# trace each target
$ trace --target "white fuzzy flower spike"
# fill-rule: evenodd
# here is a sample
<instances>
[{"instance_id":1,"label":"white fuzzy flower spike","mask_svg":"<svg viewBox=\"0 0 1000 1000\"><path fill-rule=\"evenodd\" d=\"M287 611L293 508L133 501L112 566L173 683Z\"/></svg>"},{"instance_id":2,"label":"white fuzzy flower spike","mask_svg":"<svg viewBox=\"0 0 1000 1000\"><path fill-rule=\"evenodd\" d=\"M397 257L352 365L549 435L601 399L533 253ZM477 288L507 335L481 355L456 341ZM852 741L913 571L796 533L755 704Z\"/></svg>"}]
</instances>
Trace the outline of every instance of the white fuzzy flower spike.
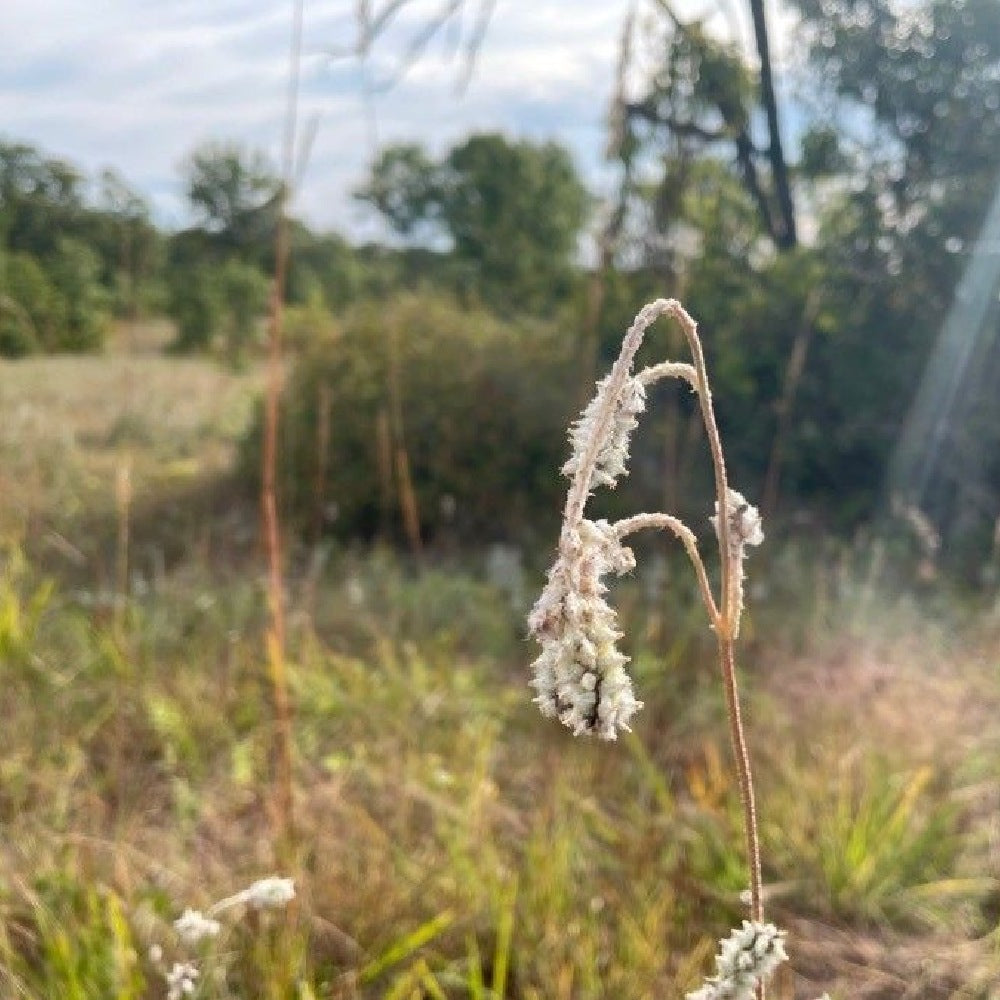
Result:
<instances>
[{"instance_id":1,"label":"white fuzzy flower spike","mask_svg":"<svg viewBox=\"0 0 1000 1000\"><path fill-rule=\"evenodd\" d=\"M294 881L290 878L272 876L254 882L243 894L245 902L256 908L275 908L283 906L290 902L295 896Z\"/></svg>"},{"instance_id":2,"label":"white fuzzy flower spike","mask_svg":"<svg viewBox=\"0 0 1000 1000\"><path fill-rule=\"evenodd\" d=\"M716 975L708 979L702 987L695 991L687 994L687 1000L752 1000L757 984L766 980L787 957L784 947L785 932L768 923L743 921L742 927L731 932L729 937L720 941L720 952L716 957Z\"/></svg>"},{"instance_id":3,"label":"white fuzzy flower spike","mask_svg":"<svg viewBox=\"0 0 1000 1000\"><path fill-rule=\"evenodd\" d=\"M598 422L605 408L610 406L613 416L602 436L594 465L593 476L594 483L614 488L619 477L626 475L630 436L638 424L637 416L645 410L645 386L637 378L629 377L617 397L609 402L608 397L612 390L610 375L599 382L596 395L571 428L569 436L572 454L560 471L571 479L578 473L589 443L597 431Z\"/></svg>"}]
</instances>

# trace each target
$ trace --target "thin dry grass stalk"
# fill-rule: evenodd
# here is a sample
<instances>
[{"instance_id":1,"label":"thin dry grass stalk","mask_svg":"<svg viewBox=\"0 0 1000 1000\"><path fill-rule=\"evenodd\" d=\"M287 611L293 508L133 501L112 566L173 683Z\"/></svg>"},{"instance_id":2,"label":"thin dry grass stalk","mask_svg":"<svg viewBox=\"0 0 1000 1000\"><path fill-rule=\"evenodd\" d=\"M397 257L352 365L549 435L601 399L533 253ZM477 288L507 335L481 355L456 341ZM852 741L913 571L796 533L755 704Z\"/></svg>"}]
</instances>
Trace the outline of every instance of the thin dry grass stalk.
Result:
<instances>
[{"instance_id":1,"label":"thin dry grass stalk","mask_svg":"<svg viewBox=\"0 0 1000 1000\"><path fill-rule=\"evenodd\" d=\"M290 857L294 852L294 828L292 774L293 741L291 705L284 662L286 639L282 558L276 488L278 413L282 379L281 363L283 307L290 249L287 206L294 169L295 137L299 71L301 60L303 9L302 0L295 0L290 55L290 76L284 140L284 182L280 196L275 238L275 272L272 290L262 463L262 514L268 566L268 604L271 618L266 643L275 714L276 799L278 854Z\"/></svg>"}]
</instances>

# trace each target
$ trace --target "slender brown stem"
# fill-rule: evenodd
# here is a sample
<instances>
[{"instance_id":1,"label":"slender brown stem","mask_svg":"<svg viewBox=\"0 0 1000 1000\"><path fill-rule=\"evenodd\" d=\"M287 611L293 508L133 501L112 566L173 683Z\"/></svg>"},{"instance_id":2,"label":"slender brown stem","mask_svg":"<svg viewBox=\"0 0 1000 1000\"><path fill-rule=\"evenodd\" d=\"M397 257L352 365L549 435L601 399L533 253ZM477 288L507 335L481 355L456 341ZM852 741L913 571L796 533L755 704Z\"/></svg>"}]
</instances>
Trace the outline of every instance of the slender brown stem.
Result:
<instances>
[{"instance_id":1,"label":"slender brown stem","mask_svg":"<svg viewBox=\"0 0 1000 1000\"><path fill-rule=\"evenodd\" d=\"M739 781L750 883L750 916L753 921L763 922L762 882L759 839L751 763L743 727L736 675L734 641L740 609L735 593L741 569L730 545L731 528L728 513L728 486L721 440L714 414L703 351L695 322L678 303L670 310L680 324L690 346L697 382L697 391L704 424L709 441L715 474L718 509L717 517L721 570L720 615L715 624L726 699L733 753ZM757 1000L765 1000L765 984L759 982L756 991Z\"/></svg>"},{"instance_id":2,"label":"slender brown stem","mask_svg":"<svg viewBox=\"0 0 1000 1000\"><path fill-rule=\"evenodd\" d=\"M275 240L275 272L272 292L262 464L262 514L268 566L268 600L271 622L267 638L267 647L275 714L276 792L276 808L280 823L279 849L290 854L294 844L294 827L292 781L292 713L284 660L286 644L280 526L276 494L276 473L278 412L282 378L281 351L284 297L289 255L289 231L287 213L294 159L295 131L303 17L302 0L294 1L290 59L290 76L284 140L284 182L278 206Z\"/></svg>"},{"instance_id":3,"label":"slender brown stem","mask_svg":"<svg viewBox=\"0 0 1000 1000\"><path fill-rule=\"evenodd\" d=\"M697 541L692 531L677 518L666 514L641 514L616 522L613 526L616 536L621 539L636 531L651 528L669 530L682 542L695 571L702 597L712 623L717 629L720 622L720 615L713 596L703 561L697 547Z\"/></svg>"},{"instance_id":4,"label":"slender brown stem","mask_svg":"<svg viewBox=\"0 0 1000 1000\"><path fill-rule=\"evenodd\" d=\"M704 356L695 321L678 302L672 300L670 312L678 321L688 342L694 363L697 385L697 393L710 448L715 476L717 498L719 505L719 529L718 533L722 581L720 597L721 626L720 637L731 635L733 610L730 590L732 570L729 554L729 526L726 514L728 489L724 457L714 412Z\"/></svg>"},{"instance_id":5,"label":"slender brown stem","mask_svg":"<svg viewBox=\"0 0 1000 1000\"><path fill-rule=\"evenodd\" d=\"M759 841L754 790L750 758L743 727L738 693L733 640L720 634L719 639L720 664L722 669L730 727L730 735L739 778L750 878L751 906L751 919L760 922L763 918L762 884Z\"/></svg>"}]
</instances>

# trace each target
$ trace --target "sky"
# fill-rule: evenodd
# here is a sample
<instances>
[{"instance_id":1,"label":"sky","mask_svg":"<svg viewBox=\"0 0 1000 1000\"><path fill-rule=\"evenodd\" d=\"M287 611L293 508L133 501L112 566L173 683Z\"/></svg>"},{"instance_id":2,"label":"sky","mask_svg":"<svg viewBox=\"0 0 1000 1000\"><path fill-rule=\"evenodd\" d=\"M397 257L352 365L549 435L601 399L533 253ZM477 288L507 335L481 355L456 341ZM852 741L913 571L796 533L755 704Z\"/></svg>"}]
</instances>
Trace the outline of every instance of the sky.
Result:
<instances>
[{"instance_id":1,"label":"sky","mask_svg":"<svg viewBox=\"0 0 1000 1000\"><path fill-rule=\"evenodd\" d=\"M292 0L0 0L0 138L31 143L48 155L65 158L91 175L112 166L153 203L156 220L170 228L188 224L180 167L187 153L206 140L232 140L267 152L278 165L286 96ZM377 40L365 65L345 53L356 45L356 0L305 0L300 123L316 134L296 198L295 212L317 229L337 229L359 239L375 224L370 211L349 194L364 178L376 147L392 142L421 141L437 156L472 131L501 130L513 136L559 141L569 148L589 185L599 191L610 183L608 168L601 164L605 116L613 83L619 35L630 0L498 0L470 83L460 94L461 42L469 35L480 0L465 0L466 20L436 37L423 57L391 90L378 87L393 75L411 39L448 0L409 0L391 31Z\"/></svg>"}]
</instances>

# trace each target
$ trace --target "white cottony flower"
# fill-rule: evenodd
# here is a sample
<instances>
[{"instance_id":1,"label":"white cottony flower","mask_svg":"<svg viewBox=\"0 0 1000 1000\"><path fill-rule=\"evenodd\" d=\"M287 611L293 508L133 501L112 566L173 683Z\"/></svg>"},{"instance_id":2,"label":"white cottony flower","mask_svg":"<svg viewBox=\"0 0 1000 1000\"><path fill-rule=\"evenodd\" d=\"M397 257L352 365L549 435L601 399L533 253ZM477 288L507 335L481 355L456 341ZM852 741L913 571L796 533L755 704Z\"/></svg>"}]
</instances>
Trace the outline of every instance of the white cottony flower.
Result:
<instances>
[{"instance_id":1,"label":"white cottony flower","mask_svg":"<svg viewBox=\"0 0 1000 1000\"><path fill-rule=\"evenodd\" d=\"M272 876L256 881L242 893L243 901L255 908L277 908L285 905L295 897L294 881L290 878Z\"/></svg>"},{"instance_id":2,"label":"white cottony flower","mask_svg":"<svg viewBox=\"0 0 1000 1000\"><path fill-rule=\"evenodd\" d=\"M638 422L636 417L645 410L645 386L636 378L629 376L618 396L612 403L607 397L611 389L612 375L598 382L597 393L571 428L569 433L572 455L560 471L572 479L577 473L607 406L613 406L613 417L607 425L603 439L599 442L592 475L595 482L614 488L618 477L627 474L629 439Z\"/></svg>"},{"instance_id":3,"label":"white cottony flower","mask_svg":"<svg viewBox=\"0 0 1000 1000\"><path fill-rule=\"evenodd\" d=\"M720 952L716 957L716 974L697 990L687 994L687 1000L752 1000L757 984L765 980L787 957L784 947L785 932L768 923L743 921L742 927L731 932L729 937L720 942Z\"/></svg>"},{"instance_id":4,"label":"white cottony flower","mask_svg":"<svg viewBox=\"0 0 1000 1000\"><path fill-rule=\"evenodd\" d=\"M254 882L247 888L214 904L208 912L214 914L237 905L245 904L255 908L277 908L285 905L295 897L294 881L290 878L271 876Z\"/></svg>"},{"instance_id":5,"label":"white cottony flower","mask_svg":"<svg viewBox=\"0 0 1000 1000\"><path fill-rule=\"evenodd\" d=\"M219 934L221 927L219 922L205 916L198 910L187 908L181 917L174 921L174 929L184 942L189 945L194 945L206 937L213 937Z\"/></svg>"},{"instance_id":6,"label":"white cottony flower","mask_svg":"<svg viewBox=\"0 0 1000 1000\"><path fill-rule=\"evenodd\" d=\"M191 963L174 963L172 969L164 974L168 987L167 1000L182 1000L183 997L192 995L196 989L196 981L199 975L199 971L196 966Z\"/></svg>"},{"instance_id":7,"label":"white cottony flower","mask_svg":"<svg viewBox=\"0 0 1000 1000\"><path fill-rule=\"evenodd\" d=\"M764 540L761 519L757 508L749 503L738 491L728 489L726 504L726 524L728 531L728 548L734 570L730 580L733 633L734 638L738 635L740 618L743 608L744 563L746 556L746 547L760 545ZM716 500L714 514L710 520L721 543L722 535L719 516L719 504Z\"/></svg>"},{"instance_id":8,"label":"white cottony flower","mask_svg":"<svg viewBox=\"0 0 1000 1000\"><path fill-rule=\"evenodd\" d=\"M729 536L729 547L733 555L742 558L745 545L758 546L764 541L761 519L757 508L749 503L739 492L729 489L727 493L727 513ZM719 504L716 500L714 513L710 520L717 534L721 537L719 521Z\"/></svg>"},{"instance_id":9,"label":"white cottony flower","mask_svg":"<svg viewBox=\"0 0 1000 1000\"><path fill-rule=\"evenodd\" d=\"M631 681L624 668L629 659L616 649L619 633L616 614L603 598L606 588L600 578L611 571L620 575L635 566L631 550L623 547L606 522L581 521L577 527L563 530L558 558L549 572L548 582L528 619L530 629L542 645L542 652L533 665L532 685L539 692L535 700L544 715L557 717L577 735L595 733L605 739L615 740L619 728L627 730L629 719L642 705L634 697Z\"/></svg>"}]
</instances>

